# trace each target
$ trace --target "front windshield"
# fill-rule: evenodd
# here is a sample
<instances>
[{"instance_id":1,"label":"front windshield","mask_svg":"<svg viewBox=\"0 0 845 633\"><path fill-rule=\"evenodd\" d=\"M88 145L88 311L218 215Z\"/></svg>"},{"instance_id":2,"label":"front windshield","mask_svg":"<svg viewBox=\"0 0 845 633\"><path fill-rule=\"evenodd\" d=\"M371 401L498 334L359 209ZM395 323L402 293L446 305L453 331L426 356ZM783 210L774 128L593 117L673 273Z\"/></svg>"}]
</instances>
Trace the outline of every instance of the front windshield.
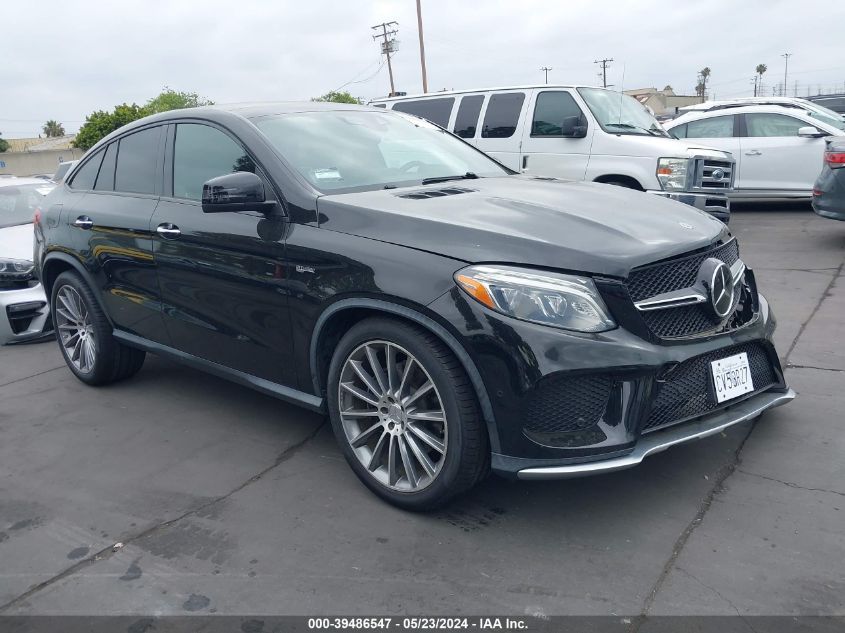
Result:
<instances>
[{"instance_id":1,"label":"front windshield","mask_svg":"<svg viewBox=\"0 0 845 633\"><path fill-rule=\"evenodd\" d=\"M287 161L318 191L327 192L359 191L413 185L428 179L443 179L500 176L509 173L504 168L482 153L429 122L409 115L379 111L349 110L331 110L259 117L254 122Z\"/></svg>"},{"instance_id":2,"label":"front windshield","mask_svg":"<svg viewBox=\"0 0 845 633\"><path fill-rule=\"evenodd\" d=\"M40 204L44 197L53 187L49 184L4 185L0 182L0 228L16 225L25 224L33 222L35 209Z\"/></svg>"},{"instance_id":3,"label":"front windshield","mask_svg":"<svg viewBox=\"0 0 845 633\"><path fill-rule=\"evenodd\" d=\"M649 111L640 103L632 97L620 93L598 88L578 88L579 92L604 130L614 134L630 134L664 136L669 136Z\"/></svg>"}]
</instances>

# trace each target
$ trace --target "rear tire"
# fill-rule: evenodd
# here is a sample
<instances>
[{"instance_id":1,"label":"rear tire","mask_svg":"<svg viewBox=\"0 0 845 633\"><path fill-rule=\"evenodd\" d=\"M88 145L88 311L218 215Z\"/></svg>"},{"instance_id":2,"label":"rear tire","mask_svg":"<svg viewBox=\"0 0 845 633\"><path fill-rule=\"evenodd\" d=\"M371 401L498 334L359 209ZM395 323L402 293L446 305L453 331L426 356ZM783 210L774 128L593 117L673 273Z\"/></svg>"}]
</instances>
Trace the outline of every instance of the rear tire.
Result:
<instances>
[{"instance_id":1,"label":"rear tire","mask_svg":"<svg viewBox=\"0 0 845 633\"><path fill-rule=\"evenodd\" d=\"M387 318L371 318L358 323L349 330L337 346L329 369L328 400L331 423L343 453L356 475L371 491L392 504L407 510L424 511L443 505L453 497L468 490L486 476L489 468L489 443L472 386L461 364L441 340L429 332L408 323Z\"/></svg>"},{"instance_id":2,"label":"rear tire","mask_svg":"<svg viewBox=\"0 0 845 633\"><path fill-rule=\"evenodd\" d=\"M60 274L54 283L51 295L51 313L58 343L66 364L78 379L90 385L103 385L126 379L137 373L144 363L145 352L123 345L113 336L112 327L91 290L77 273L68 271Z\"/></svg>"}]
</instances>

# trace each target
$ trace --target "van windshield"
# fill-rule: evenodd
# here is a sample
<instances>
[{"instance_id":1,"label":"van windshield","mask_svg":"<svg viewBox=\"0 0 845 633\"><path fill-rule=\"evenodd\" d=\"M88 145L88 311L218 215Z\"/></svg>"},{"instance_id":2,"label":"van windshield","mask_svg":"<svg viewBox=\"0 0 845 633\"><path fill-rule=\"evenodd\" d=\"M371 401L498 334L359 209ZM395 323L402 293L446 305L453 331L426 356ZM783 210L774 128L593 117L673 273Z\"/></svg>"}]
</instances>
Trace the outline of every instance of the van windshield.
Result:
<instances>
[{"instance_id":1,"label":"van windshield","mask_svg":"<svg viewBox=\"0 0 845 633\"><path fill-rule=\"evenodd\" d=\"M600 88L579 88L578 91L603 129L607 132L614 134L627 134L660 136L665 137L669 136L652 115L643 105L630 96Z\"/></svg>"},{"instance_id":2,"label":"van windshield","mask_svg":"<svg viewBox=\"0 0 845 633\"><path fill-rule=\"evenodd\" d=\"M294 168L318 191L335 193L407 186L423 183L481 177L503 176L511 172L471 146L425 120L401 113L359 110L330 110L261 117L252 120L287 162Z\"/></svg>"}]
</instances>

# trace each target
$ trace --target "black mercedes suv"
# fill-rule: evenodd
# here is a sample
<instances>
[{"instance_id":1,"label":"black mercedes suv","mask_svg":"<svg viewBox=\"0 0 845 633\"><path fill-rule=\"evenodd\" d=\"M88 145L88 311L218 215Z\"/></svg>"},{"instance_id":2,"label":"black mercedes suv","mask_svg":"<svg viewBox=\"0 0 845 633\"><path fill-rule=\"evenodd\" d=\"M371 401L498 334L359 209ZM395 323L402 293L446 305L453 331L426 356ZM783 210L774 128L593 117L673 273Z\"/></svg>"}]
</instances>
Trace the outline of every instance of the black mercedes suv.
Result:
<instances>
[{"instance_id":1,"label":"black mercedes suv","mask_svg":"<svg viewBox=\"0 0 845 633\"><path fill-rule=\"evenodd\" d=\"M626 468L673 444L709 435L792 399L771 340L776 321L726 225L686 205L608 185L570 182L516 174L445 130L410 115L365 107L307 103L179 110L146 118L119 129L92 148L36 214L36 263L49 298L60 349L72 373L91 386L129 378L141 368L146 352L161 354L328 415L343 452L357 476L379 496L407 509L428 509L473 486L490 471L526 479L562 478Z\"/></svg>"}]
</instances>

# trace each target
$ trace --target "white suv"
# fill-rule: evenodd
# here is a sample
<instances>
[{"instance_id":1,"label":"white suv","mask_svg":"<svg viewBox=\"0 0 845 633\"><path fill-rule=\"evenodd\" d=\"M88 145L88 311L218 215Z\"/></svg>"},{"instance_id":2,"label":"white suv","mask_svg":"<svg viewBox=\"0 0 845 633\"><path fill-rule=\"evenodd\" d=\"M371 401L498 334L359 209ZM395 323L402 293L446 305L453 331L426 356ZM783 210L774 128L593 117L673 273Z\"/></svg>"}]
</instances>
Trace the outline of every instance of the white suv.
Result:
<instances>
[{"instance_id":1,"label":"white suv","mask_svg":"<svg viewBox=\"0 0 845 633\"><path fill-rule=\"evenodd\" d=\"M811 198L814 183L821 168L825 145L824 136L845 136L845 132L833 122L824 121L814 116L802 107L788 104L747 104L734 102L714 105L707 110L691 110L663 126L677 138L691 140L732 153L737 162L737 172L731 197L749 199Z\"/></svg>"}]
</instances>

